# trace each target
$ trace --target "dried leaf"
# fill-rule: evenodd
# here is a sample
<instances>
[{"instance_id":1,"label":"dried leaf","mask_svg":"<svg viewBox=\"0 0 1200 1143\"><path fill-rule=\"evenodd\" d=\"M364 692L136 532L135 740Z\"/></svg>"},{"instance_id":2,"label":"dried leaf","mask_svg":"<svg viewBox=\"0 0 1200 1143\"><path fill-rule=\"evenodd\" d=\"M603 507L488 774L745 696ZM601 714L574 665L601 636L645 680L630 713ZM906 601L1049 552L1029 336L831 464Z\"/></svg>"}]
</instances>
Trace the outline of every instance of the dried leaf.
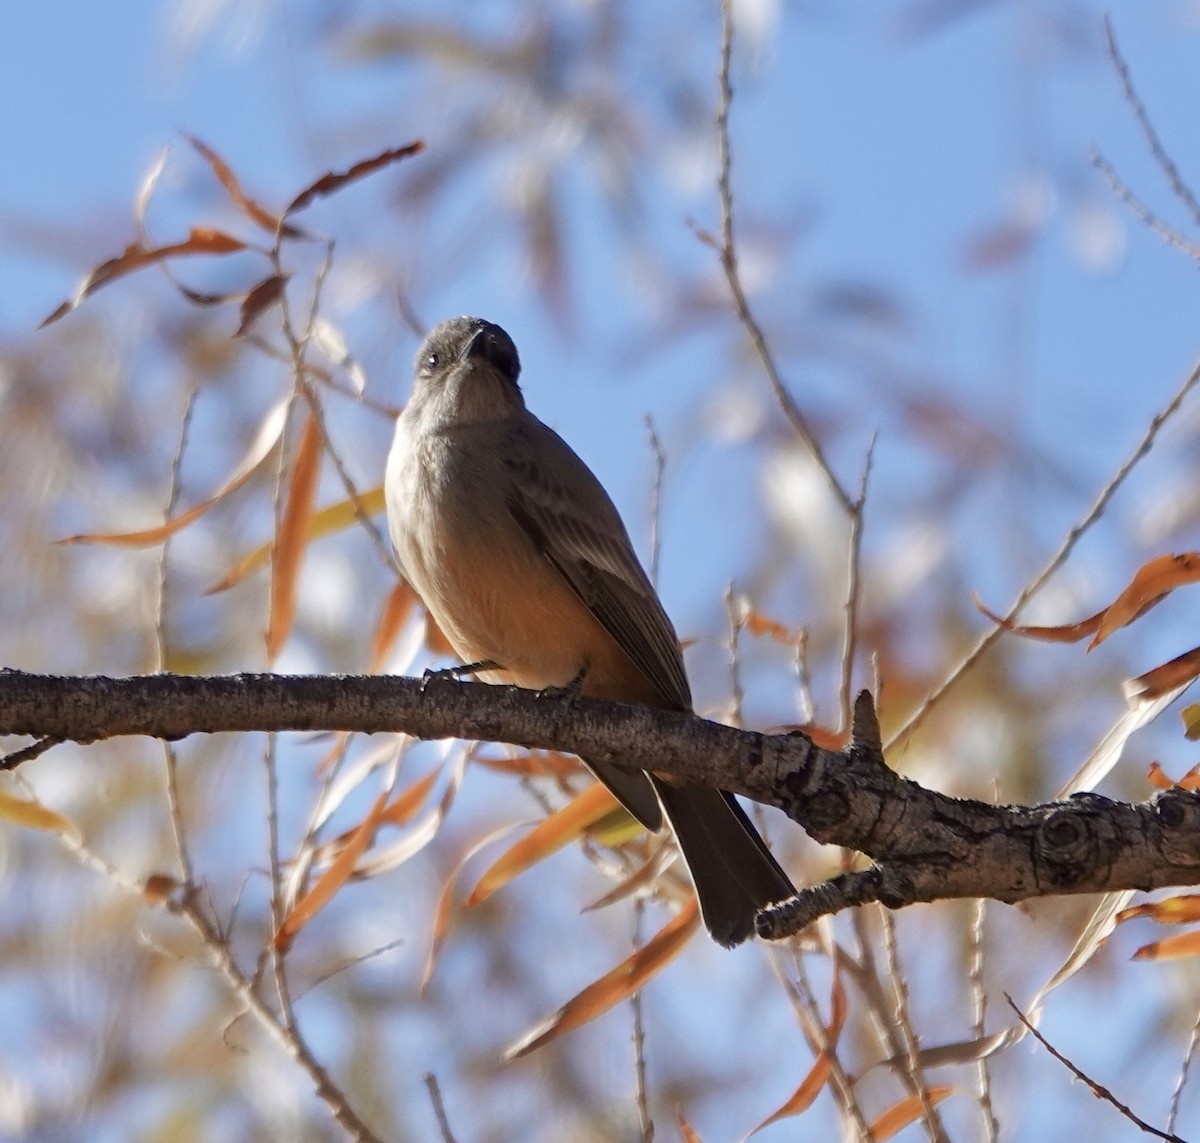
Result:
<instances>
[{"instance_id":1,"label":"dried leaf","mask_svg":"<svg viewBox=\"0 0 1200 1143\"><path fill-rule=\"evenodd\" d=\"M839 963L835 961L836 969L833 976L829 1026L825 1031L827 1050L820 1050L809 1071L788 1100L749 1133L753 1135L777 1121L799 1115L812 1104L828 1080L831 1070L832 1053L836 1046L845 1023L848 1010L848 1004Z\"/></svg>"},{"instance_id":2,"label":"dried leaf","mask_svg":"<svg viewBox=\"0 0 1200 1143\"><path fill-rule=\"evenodd\" d=\"M984 606L976 594L973 598L976 608L998 625L1015 634L1025 637L1051 642L1074 643L1094 634L1099 628L1105 614L1105 610L1077 623L1058 626L1039 626L1019 625L994 613Z\"/></svg>"},{"instance_id":3,"label":"dried leaf","mask_svg":"<svg viewBox=\"0 0 1200 1143\"><path fill-rule=\"evenodd\" d=\"M1139 948L1130 959L1142 961L1154 961L1187 957L1200 954L1200 930L1193 930L1167 937Z\"/></svg>"},{"instance_id":4,"label":"dried leaf","mask_svg":"<svg viewBox=\"0 0 1200 1143\"><path fill-rule=\"evenodd\" d=\"M1127 709L1093 750L1080 768L1063 787L1057 796L1064 797L1076 792L1094 789L1117 763L1130 736L1137 730L1153 721L1190 686L1200 665L1200 652L1193 651L1183 658L1191 657L1195 660L1190 669L1177 668L1174 662L1133 680L1127 681L1123 688Z\"/></svg>"},{"instance_id":5,"label":"dried leaf","mask_svg":"<svg viewBox=\"0 0 1200 1143\"><path fill-rule=\"evenodd\" d=\"M273 940L273 948L287 949L301 929L332 900L336 893L350 877L359 858L372 841L390 794L385 790L376 800L368 814L353 833L336 859L308 892L296 904L285 918Z\"/></svg>"},{"instance_id":6,"label":"dried leaf","mask_svg":"<svg viewBox=\"0 0 1200 1143\"><path fill-rule=\"evenodd\" d=\"M134 201L134 217L140 232L144 232L146 214L152 197L163 172L169 152L169 148L164 147L149 168L140 185Z\"/></svg>"},{"instance_id":7,"label":"dried leaf","mask_svg":"<svg viewBox=\"0 0 1200 1143\"><path fill-rule=\"evenodd\" d=\"M278 233L288 237L301 237L305 232L287 225L280 226L280 217L263 207L245 193L232 169L218 154L196 137L184 133L185 138L207 162L233 203L251 220L272 234Z\"/></svg>"},{"instance_id":8,"label":"dried leaf","mask_svg":"<svg viewBox=\"0 0 1200 1143\"><path fill-rule=\"evenodd\" d=\"M79 838L78 830L69 819L45 807L36 801L20 798L0 789L0 818L28 828L64 834L74 838Z\"/></svg>"},{"instance_id":9,"label":"dried leaf","mask_svg":"<svg viewBox=\"0 0 1200 1143\"><path fill-rule=\"evenodd\" d=\"M449 930L455 891L460 878L470 860L481 851L512 832L518 825L505 825L487 835L472 845L452 869L440 893L431 936L431 942L419 986L419 993L424 996L435 971L439 955Z\"/></svg>"},{"instance_id":10,"label":"dried leaf","mask_svg":"<svg viewBox=\"0 0 1200 1143\"><path fill-rule=\"evenodd\" d=\"M783 1119L794 1117L804 1112L815 1100L827 1081L831 1070L830 1058L824 1053L820 1053L809 1071L795 1091L784 1104L755 1127L749 1134L753 1136L768 1126Z\"/></svg>"},{"instance_id":11,"label":"dried leaf","mask_svg":"<svg viewBox=\"0 0 1200 1143\"><path fill-rule=\"evenodd\" d=\"M682 1109L677 1107L675 1114L676 1124L679 1131L682 1143L702 1143L701 1137L690 1124L684 1115Z\"/></svg>"},{"instance_id":12,"label":"dried leaf","mask_svg":"<svg viewBox=\"0 0 1200 1143\"><path fill-rule=\"evenodd\" d=\"M1165 773L1159 763L1153 761L1148 768L1147 778L1151 786L1156 789L1169 789L1175 787L1191 790L1200 789L1200 764L1193 766L1180 780L1175 780Z\"/></svg>"},{"instance_id":13,"label":"dried leaf","mask_svg":"<svg viewBox=\"0 0 1200 1143\"><path fill-rule=\"evenodd\" d=\"M285 398L268 410L250 447L233 473L210 499L157 527L134 532L110 534L97 533L76 535L62 539L58 543L101 543L135 547L156 544L180 530L206 512L223 498L242 486L271 455L284 430L289 399ZM264 553L269 554L269 544Z\"/></svg>"},{"instance_id":14,"label":"dried leaf","mask_svg":"<svg viewBox=\"0 0 1200 1143\"><path fill-rule=\"evenodd\" d=\"M694 896L683 909L646 944L611 971L578 994L542 1024L532 1029L505 1052L504 1058L510 1061L524 1056L597 1017L615 1005L629 998L679 954L699 928L699 908Z\"/></svg>"},{"instance_id":15,"label":"dried leaf","mask_svg":"<svg viewBox=\"0 0 1200 1143\"><path fill-rule=\"evenodd\" d=\"M1104 618L1089 648L1094 647L1118 629L1132 622L1176 588L1200 580L1200 553L1189 552L1175 555L1163 555L1149 561L1137 570L1129 585L1104 613Z\"/></svg>"},{"instance_id":16,"label":"dried leaf","mask_svg":"<svg viewBox=\"0 0 1200 1143\"><path fill-rule=\"evenodd\" d=\"M1192 741L1200 740L1200 704L1193 703L1185 706L1180 714L1184 727L1184 733L1186 738Z\"/></svg>"},{"instance_id":17,"label":"dried leaf","mask_svg":"<svg viewBox=\"0 0 1200 1143\"><path fill-rule=\"evenodd\" d=\"M322 440L316 415L310 410L293 468L286 501L279 524L274 547L267 638L267 662L274 662L291 630L295 615L296 593L304 552L311 535L311 527L319 478Z\"/></svg>"},{"instance_id":18,"label":"dried leaf","mask_svg":"<svg viewBox=\"0 0 1200 1143\"><path fill-rule=\"evenodd\" d=\"M356 522L359 518L353 501L347 499L321 509L314 514L310 529L310 540L315 540L340 531ZM266 565L271 554L272 544L267 542L254 549L240 560L228 574L207 590L206 594L215 594L234 586L253 572ZM359 495L359 501L363 514L370 516L378 515L385 507L383 490L381 486ZM283 405L286 410L286 400Z\"/></svg>"},{"instance_id":19,"label":"dried leaf","mask_svg":"<svg viewBox=\"0 0 1200 1143\"><path fill-rule=\"evenodd\" d=\"M368 669L369 673L377 673L381 668L388 655L397 636L417 599L416 593L405 580L399 579L390 593L375 632Z\"/></svg>"},{"instance_id":20,"label":"dried leaf","mask_svg":"<svg viewBox=\"0 0 1200 1143\"><path fill-rule=\"evenodd\" d=\"M1200 671L1200 648L1195 648L1156 668L1125 683L1123 689L1128 701L1156 701L1169 694L1172 701L1195 680Z\"/></svg>"},{"instance_id":21,"label":"dried leaf","mask_svg":"<svg viewBox=\"0 0 1200 1143\"><path fill-rule=\"evenodd\" d=\"M322 349L332 362L344 370L350 379L354 392L360 396L365 392L366 384L365 374L356 360L351 356L346 339L339 329L318 313L312 321L311 332L313 342Z\"/></svg>"},{"instance_id":22,"label":"dried leaf","mask_svg":"<svg viewBox=\"0 0 1200 1143\"><path fill-rule=\"evenodd\" d=\"M285 209L285 217L305 208L316 198L326 196L341 190L348 184L373 173L395 162L417 154L424 150L425 142L418 140L405 146L384 151L372 157L356 163L343 172L327 172L300 192Z\"/></svg>"},{"instance_id":23,"label":"dried leaf","mask_svg":"<svg viewBox=\"0 0 1200 1143\"><path fill-rule=\"evenodd\" d=\"M397 841L388 846L377 849L370 858L359 863L354 872L355 879L370 879L399 867L425 848L437 835L461 786L466 767L468 751L460 750L438 805L432 808Z\"/></svg>"},{"instance_id":24,"label":"dried leaf","mask_svg":"<svg viewBox=\"0 0 1200 1143\"><path fill-rule=\"evenodd\" d=\"M1123 910L1116 918L1117 924L1143 917L1165 924L1182 924L1200 921L1200 895L1194 894L1167 898L1157 901L1149 902Z\"/></svg>"},{"instance_id":25,"label":"dried leaf","mask_svg":"<svg viewBox=\"0 0 1200 1143\"><path fill-rule=\"evenodd\" d=\"M878 1117L869 1127L869 1136L877 1143L883 1143L895 1135L905 1127L921 1118L924 1113L921 1100L916 1094L902 1100ZM942 1085L928 1088L926 1093L928 1105L932 1107L941 1102L956 1090L953 1086Z\"/></svg>"},{"instance_id":26,"label":"dried leaf","mask_svg":"<svg viewBox=\"0 0 1200 1143\"><path fill-rule=\"evenodd\" d=\"M262 314L280 300L289 277L285 274L274 274L259 282L247 292L242 301L239 312L240 321L234 337L242 337L247 333Z\"/></svg>"},{"instance_id":27,"label":"dried leaf","mask_svg":"<svg viewBox=\"0 0 1200 1143\"><path fill-rule=\"evenodd\" d=\"M164 246L151 248L138 241L129 244L121 254L94 267L85 277L72 297L64 302L42 321L39 328L43 328L55 322L76 308L90 295L111 282L145 267L173 257L204 254L219 255L232 253L245 249L245 243L221 231L205 228L193 228L185 241Z\"/></svg>"},{"instance_id":28,"label":"dried leaf","mask_svg":"<svg viewBox=\"0 0 1200 1143\"><path fill-rule=\"evenodd\" d=\"M501 855L483 875L467 898L467 907L475 907L526 869L539 862L581 836L587 828L599 821L619 806L613 795L600 783L593 783L564 807L546 817L526 835Z\"/></svg>"},{"instance_id":29,"label":"dried leaf","mask_svg":"<svg viewBox=\"0 0 1200 1143\"><path fill-rule=\"evenodd\" d=\"M752 634L758 637L767 635L779 642L789 646L796 646L804 640L804 633L801 629L794 631L756 609L750 608L746 613L743 620L746 627Z\"/></svg>"},{"instance_id":30,"label":"dried leaf","mask_svg":"<svg viewBox=\"0 0 1200 1143\"><path fill-rule=\"evenodd\" d=\"M1021 259L1027 254L1037 233L1036 228L1024 220L1013 220L999 223L981 231L971 238L965 247L961 259L963 269L973 272L988 271Z\"/></svg>"}]
</instances>

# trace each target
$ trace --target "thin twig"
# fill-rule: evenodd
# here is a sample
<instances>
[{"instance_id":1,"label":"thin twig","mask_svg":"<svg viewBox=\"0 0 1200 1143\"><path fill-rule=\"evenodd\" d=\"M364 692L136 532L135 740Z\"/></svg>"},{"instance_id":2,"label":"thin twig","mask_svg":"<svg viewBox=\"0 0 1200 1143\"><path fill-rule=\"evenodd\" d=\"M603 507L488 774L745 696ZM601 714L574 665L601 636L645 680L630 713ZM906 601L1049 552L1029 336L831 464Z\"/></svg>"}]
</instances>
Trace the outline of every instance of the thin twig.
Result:
<instances>
[{"instance_id":1,"label":"thin twig","mask_svg":"<svg viewBox=\"0 0 1200 1143\"><path fill-rule=\"evenodd\" d=\"M315 1092L350 1138L358 1143L382 1143L381 1139L358 1116L338 1086L332 1081L299 1034L284 1028L277 1014L271 1009L236 963L228 943L221 932L198 904L198 894L183 887L181 894L147 895L144 884L128 877L118 868L66 832L57 837L65 849L81 863L98 871L127 894L183 920L193 929L205 951L208 965L224 977L234 996L308 1076Z\"/></svg>"},{"instance_id":2,"label":"thin twig","mask_svg":"<svg viewBox=\"0 0 1200 1143\"><path fill-rule=\"evenodd\" d=\"M1169 1132L1174 1130L1183 1094L1188 1080L1191 1064L1195 1057L1198 1045L1200 1045L1200 1012L1199 1010L1193 1023L1189 1040L1172 1093L1169 1113L1166 1128Z\"/></svg>"},{"instance_id":3,"label":"thin twig","mask_svg":"<svg viewBox=\"0 0 1200 1143\"><path fill-rule=\"evenodd\" d=\"M1129 69L1118 48L1110 16L1106 13L1104 18L1107 52L1119 78L1125 100L1133 112L1151 152L1167 179L1172 191L1193 217L1193 224L1200 225L1200 204L1184 180L1164 147L1134 86Z\"/></svg>"},{"instance_id":4,"label":"thin twig","mask_svg":"<svg viewBox=\"0 0 1200 1143\"><path fill-rule=\"evenodd\" d=\"M649 578L657 589L661 549L661 503L666 464L666 455L651 416L646 413L644 420L654 460L654 476L651 488L650 505L650 545Z\"/></svg>"},{"instance_id":5,"label":"thin twig","mask_svg":"<svg viewBox=\"0 0 1200 1143\"><path fill-rule=\"evenodd\" d=\"M920 1103L927 1134L934 1143L950 1143L940 1116L930 1098L928 1088L919 1060L919 1041L912 1025L908 987L900 961L894 918L888 909L880 907L878 911L883 929L885 956L894 999L893 1025L899 1033L905 1062L905 1075Z\"/></svg>"},{"instance_id":6,"label":"thin twig","mask_svg":"<svg viewBox=\"0 0 1200 1143\"><path fill-rule=\"evenodd\" d=\"M1182 1138L1170 1132L1161 1131L1141 1119L1126 1105L1122 1103L1105 1087L1087 1075L1062 1053L1058 1051L1032 1023L1015 1003L1009 994L1005 993L1005 998L1027 1030L1047 1049L1052 1056L1066 1067L1075 1077L1086 1085L1096 1097L1112 1105L1117 1111L1145 1133L1172 1143L1187 1143Z\"/></svg>"},{"instance_id":7,"label":"thin twig","mask_svg":"<svg viewBox=\"0 0 1200 1143\"><path fill-rule=\"evenodd\" d=\"M1198 362L1164 408L1154 416L1138 444L1101 491L1087 512L1068 532L1059 547L1038 575L1025 586L1003 617L1005 622L1011 621L1069 557L1078 542L1101 516L1116 493L1137 465L1150 453L1161 429L1178 410L1191 391L1200 381L1200 362ZM1005 627L995 623L976 643L885 745L885 750L890 750L908 739L933 708L1005 632Z\"/></svg>"},{"instance_id":8,"label":"thin twig","mask_svg":"<svg viewBox=\"0 0 1200 1143\"><path fill-rule=\"evenodd\" d=\"M653 1143L655 1132L654 1122L650 1112L645 1049L646 1043L643 996L642 989L637 989L631 997L630 1001L633 1018L633 1026L635 1077L635 1103L638 1111L639 1127L642 1143ZM634 927L633 948L635 952L644 946L643 934L645 907L645 897L638 895L634 904Z\"/></svg>"},{"instance_id":9,"label":"thin twig","mask_svg":"<svg viewBox=\"0 0 1200 1143\"><path fill-rule=\"evenodd\" d=\"M27 746L0 757L0 771L16 772L21 766L39 756L64 740L53 736L43 736Z\"/></svg>"},{"instance_id":10,"label":"thin twig","mask_svg":"<svg viewBox=\"0 0 1200 1143\"><path fill-rule=\"evenodd\" d=\"M725 599L729 629L727 644L730 680L731 704L728 721L731 725L740 727L742 723L744 700L744 689L741 676L740 649L740 639L745 622L741 600L736 592L734 584L730 582L726 590Z\"/></svg>"},{"instance_id":11,"label":"thin twig","mask_svg":"<svg viewBox=\"0 0 1200 1143\"><path fill-rule=\"evenodd\" d=\"M851 509L847 561L847 584L844 611L845 616L839 703L840 719L839 730L847 732L851 723L853 699L853 672L858 632L858 622L861 586L861 547L867 490L876 438L873 433L867 448L858 496Z\"/></svg>"},{"instance_id":12,"label":"thin twig","mask_svg":"<svg viewBox=\"0 0 1200 1143\"><path fill-rule=\"evenodd\" d=\"M829 1089L839 1106L841 1113L853 1128L859 1140L870 1140L871 1133L855 1089L855 1082L846 1070L836 1050L837 1044L830 1039L827 1026L821 1015L820 1008L812 989L798 943L794 943L796 954L794 959L795 981L782 978L801 1023L802 1029L814 1050L827 1061L829 1068ZM835 952L831 960L831 972L840 972L841 959ZM772 958L771 965L779 976L780 971Z\"/></svg>"},{"instance_id":13,"label":"thin twig","mask_svg":"<svg viewBox=\"0 0 1200 1143\"><path fill-rule=\"evenodd\" d=\"M187 840L178 780L177 753L172 742L163 740L162 745L165 772L168 809L176 858L182 883L190 888L194 883L194 871ZM156 670L163 671L167 665L167 572L171 538L169 532L161 544L157 570L155 620L155 646ZM163 515L165 524L172 518L179 498L182 461L186 449L198 391L194 382L189 389L181 422L177 447L171 465L169 492Z\"/></svg>"},{"instance_id":14,"label":"thin twig","mask_svg":"<svg viewBox=\"0 0 1200 1143\"><path fill-rule=\"evenodd\" d=\"M423 1077L441 1134L443 1143L455 1143L455 1138L449 1122L437 1079L435 1073L427 1072Z\"/></svg>"},{"instance_id":15,"label":"thin twig","mask_svg":"<svg viewBox=\"0 0 1200 1143\"><path fill-rule=\"evenodd\" d=\"M1102 176L1115 196L1145 225L1161 238L1166 244L1181 251L1193 260L1200 260L1200 247L1190 242L1177 230L1164 221L1138 198L1119 176L1115 169L1099 151L1093 148L1090 155L1091 164Z\"/></svg>"},{"instance_id":16,"label":"thin twig","mask_svg":"<svg viewBox=\"0 0 1200 1143\"><path fill-rule=\"evenodd\" d=\"M821 470L839 503L848 514L854 514L853 500L833 472L815 435L785 386L761 328L752 312L741 281L734 232L734 213L729 119L732 103L731 64L734 33L733 0L723 0L719 79L720 94L716 121L718 141L718 191L721 213L720 257L737 315L749 337L783 413Z\"/></svg>"},{"instance_id":17,"label":"thin twig","mask_svg":"<svg viewBox=\"0 0 1200 1143\"><path fill-rule=\"evenodd\" d=\"M968 975L972 1001L973 1019L973 1039L978 1043L984 1042L987 1007L987 997L984 979L984 933L985 899L979 898L972 902L971 922L968 929ZM991 1098L991 1082L989 1056L983 1053L976 1062L977 1092L976 1098L983 1119L986 1143L998 1143L999 1128Z\"/></svg>"}]
</instances>

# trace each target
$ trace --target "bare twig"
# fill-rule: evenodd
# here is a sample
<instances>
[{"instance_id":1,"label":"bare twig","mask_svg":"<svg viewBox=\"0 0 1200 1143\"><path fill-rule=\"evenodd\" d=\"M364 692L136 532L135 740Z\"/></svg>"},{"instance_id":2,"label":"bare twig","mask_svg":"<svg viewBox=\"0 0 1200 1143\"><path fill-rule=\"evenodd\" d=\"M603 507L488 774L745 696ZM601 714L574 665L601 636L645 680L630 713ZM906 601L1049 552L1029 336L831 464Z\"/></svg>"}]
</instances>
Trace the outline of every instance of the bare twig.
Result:
<instances>
[{"instance_id":1,"label":"bare twig","mask_svg":"<svg viewBox=\"0 0 1200 1143\"><path fill-rule=\"evenodd\" d=\"M853 691L853 671L856 651L861 584L861 547L867 489L876 438L873 434L867 448L858 496L851 509L847 561L847 582L844 609L845 614L839 702L840 719L839 729L844 732L848 731L852 715Z\"/></svg>"},{"instance_id":2,"label":"bare twig","mask_svg":"<svg viewBox=\"0 0 1200 1143\"><path fill-rule=\"evenodd\" d=\"M1053 1057L1065 1066L1075 1077L1086 1085L1096 1097L1110 1104L1123 1116L1145 1133L1172 1143L1187 1143L1182 1138L1170 1132L1161 1131L1140 1118L1126 1105L1122 1103L1105 1087L1090 1077L1080 1069L1069 1059L1055 1048L1024 1014L1009 995L1005 992L1005 998L1023 1025Z\"/></svg>"},{"instance_id":3,"label":"bare twig","mask_svg":"<svg viewBox=\"0 0 1200 1143\"><path fill-rule=\"evenodd\" d=\"M1197 1048L1200 1044L1200 1012L1199 1010L1193 1023L1188 1043L1172 1093L1171 1101L1166 1130L1173 1131L1176 1123L1183 1093L1186 1087L1192 1063L1196 1056Z\"/></svg>"},{"instance_id":4,"label":"bare twig","mask_svg":"<svg viewBox=\"0 0 1200 1143\"><path fill-rule=\"evenodd\" d=\"M1200 247L1190 242L1176 229L1164 221L1139 199L1120 177L1113 166L1094 148L1090 155L1091 163L1107 182L1111 191L1142 223L1148 227L1170 246L1179 250L1194 260L1200 260Z\"/></svg>"},{"instance_id":5,"label":"bare twig","mask_svg":"<svg viewBox=\"0 0 1200 1143\"><path fill-rule=\"evenodd\" d=\"M1164 147L1134 86L1130 71L1118 48L1110 16L1106 13L1104 18L1107 52L1120 81L1124 98L1135 116L1153 156L1166 176L1172 191L1190 213L1194 224L1200 226L1200 204L1184 180Z\"/></svg>"},{"instance_id":6,"label":"bare twig","mask_svg":"<svg viewBox=\"0 0 1200 1143\"><path fill-rule=\"evenodd\" d=\"M646 1042L643 996L642 989L637 989L630 998L633 1021L634 1060L635 1070L635 1103L638 1111L639 1127L642 1143L653 1143L655 1132L654 1122L650 1112L645 1050ZM643 929L645 910L645 898L639 894L634 903L634 930L633 947L635 952L643 946Z\"/></svg>"},{"instance_id":7,"label":"bare twig","mask_svg":"<svg viewBox=\"0 0 1200 1143\"><path fill-rule=\"evenodd\" d=\"M661 552L661 503L666 464L666 455L651 416L647 414L644 419L650 445L654 460L654 476L651 488L650 505L650 556L648 572L651 583L657 587Z\"/></svg>"},{"instance_id":8,"label":"bare twig","mask_svg":"<svg viewBox=\"0 0 1200 1143\"><path fill-rule=\"evenodd\" d=\"M784 383L761 328L752 312L741 281L734 232L734 216L729 118L732 104L731 62L734 33L733 0L723 0L719 80L720 95L717 116L718 154L718 189L721 211L720 257L737 315L749 337L783 413L816 462L841 506L849 515L854 513L853 500L834 474L815 435Z\"/></svg>"},{"instance_id":9,"label":"bare twig","mask_svg":"<svg viewBox=\"0 0 1200 1143\"><path fill-rule=\"evenodd\" d=\"M171 825L174 847L182 883L190 888L194 883L194 873L184 825L177 769L177 754L172 743L164 741L162 745L165 772L168 814ZM167 574L170 539L169 534L164 537L159 554L156 589L155 652L157 671L165 670L167 660ZM164 523L170 520L176 507L180 490L180 475L197 395L197 388L194 383L189 389L181 422L177 447L172 462L168 498L164 510Z\"/></svg>"},{"instance_id":10,"label":"bare twig","mask_svg":"<svg viewBox=\"0 0 1200 1143\"><path fill-rule=\"evenodd\" d=\"M424 1075L423 1079L429 1094L431 1103L441 1135L443 1143L455 1143L455 1138L446 1111L437 1079L435 1073L429 1072Z\"/></svg>"},{"instance_id":11,"label":"bare twig","mask_svg":"<svg viewBox=\"0 0 1200 1143\"><path fill-rule=\"evenodd\" d=\"M1023 589L1004 615L1005 622L1012 620L1032 597L1036 595L1052 576L1067 560L1080 540L1099 519L1116 493L1137 465L1150 453L1162 428L1179 409L1192 390L1200 381L1200 361L1198 361L1166 406L1153 417L1140 441L1100 492L1086 513L1068 532L1057 550L1039 573ZM885 747L890 749L906 741L935 706L1005 632L1005 627L993 624L892 737Z\"/></svg>"},{"instance_id":12,"label":"bare twig","mask_svg":"<svg viewBox=\"0 0 1200 1143\"><path fill-rule=\"evenodd\" d=\"M927 1133L932 1143L950 1143L939 1114L930 1099L929 1092L919 1058L919 1042L912 1024L908 988L900 960L894 920L890 912L880 908L879 915L883 930L888 976L890 980L895 1003L889 1015L901 1041L906 1082L919 1100Z\"/></svg>"},{"instance_id":13,"label":"bare twig","mask_svg":"<svg viewBox=\"0 0 1200 1143\"><path fill-rule=\"evenodd\" d=\"M973 1039L980 1043L984 1042L987 1006L987 996L983 974L984 966L984 937L985 899L979 898L971 903L972 917L968 932L969 944L969 957L968 970L973 1012ZM999 1128L991 1098L991 1080L989 1057L985 1054L980 1056L976 1063L977 1089L976 1098L982 1115L987 1143L997 1143L999 1136Z\"/></svg>"}]
</instances>

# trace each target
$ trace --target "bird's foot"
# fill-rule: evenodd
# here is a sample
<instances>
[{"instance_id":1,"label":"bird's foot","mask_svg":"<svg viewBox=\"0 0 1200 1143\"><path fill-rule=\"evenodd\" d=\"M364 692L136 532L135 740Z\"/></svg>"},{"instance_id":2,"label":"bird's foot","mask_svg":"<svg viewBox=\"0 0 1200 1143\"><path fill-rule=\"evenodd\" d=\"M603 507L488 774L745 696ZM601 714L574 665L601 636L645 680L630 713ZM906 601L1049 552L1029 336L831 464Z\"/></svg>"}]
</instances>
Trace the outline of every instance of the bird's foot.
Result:
<instances>
[{"instance_id":1,"label":"bird's foot","mask_svg":"<svg viewBox=\"0 0 1200 1143\"><path fill-rule=\"evenodd\" d=\"M470 664L456 665L436 670L427 670L423 673L421 686L422 692L430 683L443 679L460 679L469 675L474 675L481 671L503 669L492 660L481 660Z\"/></svg>"},{"instance_id":2,"label":"bird's foot","mask_svg":"<svg viewBox=\"0 0 1200 1143\"><path fill-rule=\"evenodd\" d=\"M541 689L537 692L538 698L561 699L569 703L581 695L583 682L589 668L585 664L565 686L549 686Z\"/></svg>"}]
</instances>

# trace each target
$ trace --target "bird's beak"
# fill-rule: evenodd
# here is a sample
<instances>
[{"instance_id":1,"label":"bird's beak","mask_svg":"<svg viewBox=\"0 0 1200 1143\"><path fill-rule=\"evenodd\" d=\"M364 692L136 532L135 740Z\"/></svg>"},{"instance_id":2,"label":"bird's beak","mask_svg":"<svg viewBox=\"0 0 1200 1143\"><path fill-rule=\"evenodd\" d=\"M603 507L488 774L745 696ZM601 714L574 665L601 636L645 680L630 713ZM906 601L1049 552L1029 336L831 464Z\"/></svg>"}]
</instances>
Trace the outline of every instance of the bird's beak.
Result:
<instances>
[{"instance_id":1,"label":"bird's beak","mask_svg":"<svg viewBox=\"0 0 1200 1143\"><path fill-rule=\"evenodd\" d=\"M490 329L485 325L479 328L473 336L467 347L465 356L468 360L480 359L494 363L494 340L490 335Z\"/></svg>"}]
</instances>

